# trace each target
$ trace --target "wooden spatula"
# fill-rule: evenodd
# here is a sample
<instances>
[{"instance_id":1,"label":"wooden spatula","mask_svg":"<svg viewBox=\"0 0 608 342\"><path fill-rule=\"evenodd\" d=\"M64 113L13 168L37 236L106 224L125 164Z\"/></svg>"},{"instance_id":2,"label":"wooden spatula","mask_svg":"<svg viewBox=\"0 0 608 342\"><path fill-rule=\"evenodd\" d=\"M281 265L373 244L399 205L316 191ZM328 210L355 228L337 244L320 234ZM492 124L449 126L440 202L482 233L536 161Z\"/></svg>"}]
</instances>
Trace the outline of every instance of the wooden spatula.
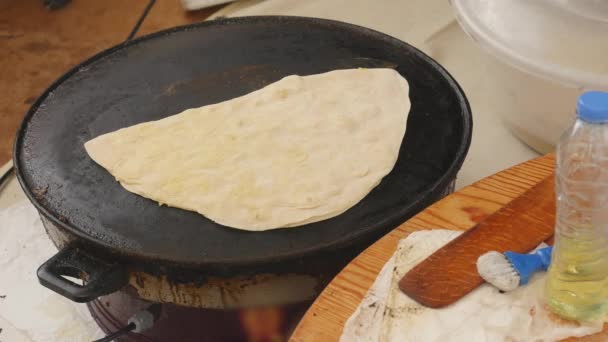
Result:
<instances>
[{"instance_id":1,"label":"wooden spatula","mask_svg":"<svg viewBox=\"0 0 608 342\"><path fill-rule=\"evenodd\" d=\"M499 210L434 253L407 273L399 282L400 289L411 298L428 307L440 308L453 303L467 294L483 283L483 279L479 275L476 268L476 262L479 256L489 251L527 253L552 236L554 231L555 213L554 176L550 176Z\"/></svg>"}]
</instances>

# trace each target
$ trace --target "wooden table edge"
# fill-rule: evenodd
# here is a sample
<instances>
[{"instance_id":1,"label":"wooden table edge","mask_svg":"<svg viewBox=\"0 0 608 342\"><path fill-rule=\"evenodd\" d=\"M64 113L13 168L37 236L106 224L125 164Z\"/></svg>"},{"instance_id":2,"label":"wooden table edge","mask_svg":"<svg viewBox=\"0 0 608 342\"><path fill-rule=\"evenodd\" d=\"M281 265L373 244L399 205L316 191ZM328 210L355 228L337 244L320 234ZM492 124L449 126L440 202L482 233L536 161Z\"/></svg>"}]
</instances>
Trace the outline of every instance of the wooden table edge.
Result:
<instances>
[{"instance_id":1,"label":"wooden table edge","mask_svg":"<svg viewBox=\"0 0 608 342\"><path fill-rule=\"evenodd\" d=\"M457 230L467 230L551 174L554 170L554 154L549 154L514 166L483 179L456 192L435 203L399 226L370 246L354 259L330 282L306 313L292 334L290 341L294 342L313 341L338 341L342 332L343 325L356 309L375 280L384 263L392 256L399 240L418 230L443 228Z\"/></svg>"}]
</instances>

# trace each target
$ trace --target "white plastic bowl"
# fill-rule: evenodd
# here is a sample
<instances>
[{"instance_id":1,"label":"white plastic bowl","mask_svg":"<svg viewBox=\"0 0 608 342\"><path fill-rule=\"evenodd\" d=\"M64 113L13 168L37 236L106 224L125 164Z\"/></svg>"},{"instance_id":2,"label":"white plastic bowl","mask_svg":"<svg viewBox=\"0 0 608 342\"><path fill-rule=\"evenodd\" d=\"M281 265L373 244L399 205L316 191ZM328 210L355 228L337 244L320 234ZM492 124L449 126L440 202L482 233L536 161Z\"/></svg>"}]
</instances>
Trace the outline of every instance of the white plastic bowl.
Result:
<instances>
[{"instance_id":1,"label":"white plastic bowl","mask_svg":"<svg viewBox=\"0 0 608 342\"><path fill-rule=\"evenodd\" d=\"M552 151L562 132L567 128L574 116L576 100L579 94L586 90L608 90L608 1L604 0L450 0L462 29L487 53L486 73L493 88L502 94L494 100L505 122L516 136L538 152L545 153Z\"/></svg>"}]
</instances>

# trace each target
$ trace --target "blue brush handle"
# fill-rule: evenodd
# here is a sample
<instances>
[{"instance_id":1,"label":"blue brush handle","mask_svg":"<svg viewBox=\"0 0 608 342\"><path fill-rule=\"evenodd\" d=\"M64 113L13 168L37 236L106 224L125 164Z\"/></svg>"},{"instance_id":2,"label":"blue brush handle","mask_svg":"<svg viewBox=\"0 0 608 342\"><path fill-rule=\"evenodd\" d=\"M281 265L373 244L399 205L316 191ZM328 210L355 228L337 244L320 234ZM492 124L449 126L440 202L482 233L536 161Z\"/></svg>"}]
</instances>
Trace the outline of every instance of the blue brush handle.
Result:
<instances>
[{"instance_id":1,"label":"blue brush handle","mask_svg":"<svg viewBox=\"0 0 608 342\"><path fill-rule=\"evenodd\" d=\"M527 284L532 274L538 271L547 270L551 261L551 255L553 247L549 246L538 250L531 254L522 254L511 252L505 252L504 255L509 261L518 273L520 277L520 285L523 285Z\"/></svg>"}]
</instances>

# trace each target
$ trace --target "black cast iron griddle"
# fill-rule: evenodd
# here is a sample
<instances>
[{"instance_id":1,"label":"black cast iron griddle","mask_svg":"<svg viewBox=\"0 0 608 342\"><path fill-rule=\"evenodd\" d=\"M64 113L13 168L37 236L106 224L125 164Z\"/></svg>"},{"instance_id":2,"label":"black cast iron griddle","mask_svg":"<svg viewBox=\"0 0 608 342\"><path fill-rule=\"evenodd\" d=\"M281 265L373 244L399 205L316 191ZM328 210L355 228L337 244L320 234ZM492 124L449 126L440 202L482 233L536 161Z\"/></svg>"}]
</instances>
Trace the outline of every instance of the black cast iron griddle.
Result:
<instances>
[{"instance_id":1,"label":"black cast iron griddle","mask_svg":"<svg viewBox=\"0 0 608 342\"><path fill-rule=\"evenodd\" d=\"M70 71L50 87L37 101L26 116L17 137L14 158L19 179L26 193L44 217L80 239L118 255L202 268L209 271L265 263L275 263L341 247L387 231L430 204L453 180L463 161L469 146L472 126L470 110L464 94L450 75L433 60L408 44L369 29L333 21L294 17L246 17L207 22L173 29L146 36L100 53ZM359 66L367 58L386 61L408 80L412 105L405 138L395 168L367 197L342 215L303 227L257 232L249 232L223 227L194 212L164 206L124 190L109 173L90 159L82 145L98 135L143 122L163 118L190 108L211 104L241 96L291 74L306 75Z\"/></svg>"}]
</instances>

